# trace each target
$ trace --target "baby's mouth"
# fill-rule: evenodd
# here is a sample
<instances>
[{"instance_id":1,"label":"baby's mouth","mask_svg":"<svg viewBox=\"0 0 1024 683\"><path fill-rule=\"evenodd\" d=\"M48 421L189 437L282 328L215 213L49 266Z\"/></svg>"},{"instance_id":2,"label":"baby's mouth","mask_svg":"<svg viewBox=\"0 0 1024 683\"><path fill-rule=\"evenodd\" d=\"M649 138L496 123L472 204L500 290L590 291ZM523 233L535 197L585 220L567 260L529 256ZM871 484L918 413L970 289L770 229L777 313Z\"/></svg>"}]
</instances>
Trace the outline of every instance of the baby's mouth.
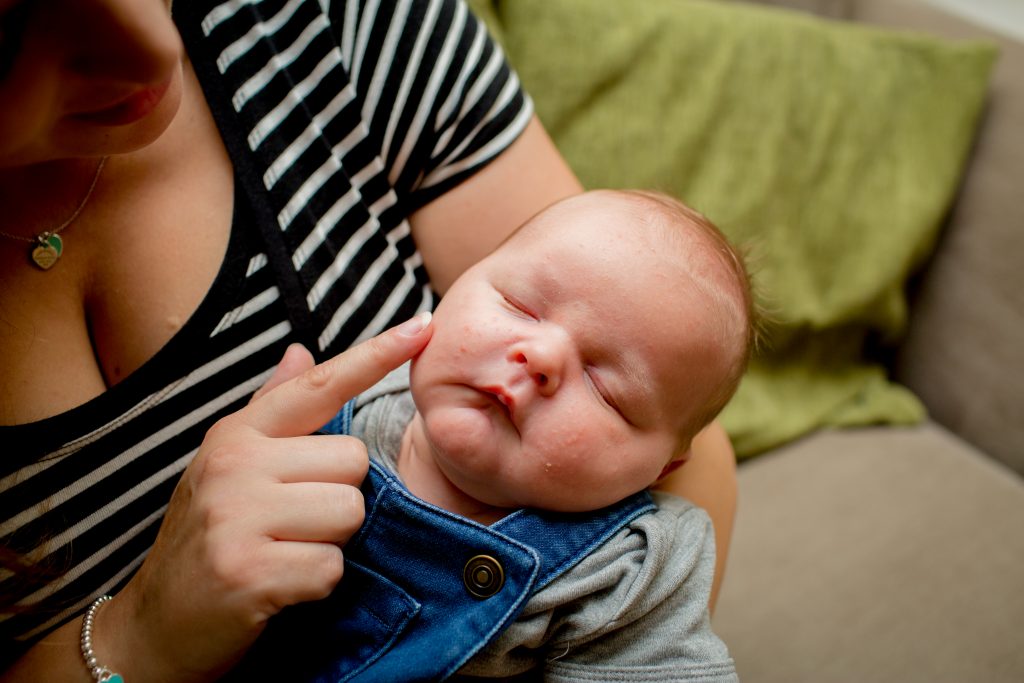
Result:
<instances>
[{"instance_id":1,"label":"baby's mouth","mask_svg":"<svg viewBox=\"0 0 1024 683\"><path fill-rule=\"evenodd\" d=\"M515 401L512 395L499 386L485 386L479 390L489 396L492 400L511 420L514 414L515 408Z\"/></svg>"}]
</instances>

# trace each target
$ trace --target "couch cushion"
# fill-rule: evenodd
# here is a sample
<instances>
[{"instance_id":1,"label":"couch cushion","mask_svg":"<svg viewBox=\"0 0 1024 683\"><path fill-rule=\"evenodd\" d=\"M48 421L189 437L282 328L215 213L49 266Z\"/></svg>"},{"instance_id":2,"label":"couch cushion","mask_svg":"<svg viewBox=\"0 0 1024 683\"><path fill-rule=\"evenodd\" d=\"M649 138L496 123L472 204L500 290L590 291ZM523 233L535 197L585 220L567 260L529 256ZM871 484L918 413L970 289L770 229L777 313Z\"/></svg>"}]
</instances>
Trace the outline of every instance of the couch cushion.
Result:
<instances>
[{"instance_id":1,"label":"couch cushion","mask_svg":"<svg viewBox=\"0 0 1024 683\"><path fill-rule=\"evenodd\" d=\"M940 427L930 422L918 428L870 428L819 433L739 466L740 503L728 569L713 624L735 658L741 679L747 683L890 681L903 683L955 681L1016 682L1024 680L1024 650L1021 646L1024 601L1024 480Z\"/></svg>"},{"instance_id":2,"label":"couch cushion","mask_svg":"<svg viewBox=\"0 0 1024 683\"><path fill-rule=\"evenodd\" d=\"M954 193L984 95L994 50L978 44L957 45L922 36L882 31L778 9L694 0L519 0L494 4L478 0L474 5L498 23L507 51L554 139L586 186L637 186L668 190L708 214L735 240L751 247L759 281L776 320L771 352L757 359L723 419L741 456L753 453L820 426L920 420L922 409L910 393L888 382L883 369L864 360L864 342L871 336L897 337L906 319L902 288L909 271L926 255Z\"/></svg>"}]
</instances>

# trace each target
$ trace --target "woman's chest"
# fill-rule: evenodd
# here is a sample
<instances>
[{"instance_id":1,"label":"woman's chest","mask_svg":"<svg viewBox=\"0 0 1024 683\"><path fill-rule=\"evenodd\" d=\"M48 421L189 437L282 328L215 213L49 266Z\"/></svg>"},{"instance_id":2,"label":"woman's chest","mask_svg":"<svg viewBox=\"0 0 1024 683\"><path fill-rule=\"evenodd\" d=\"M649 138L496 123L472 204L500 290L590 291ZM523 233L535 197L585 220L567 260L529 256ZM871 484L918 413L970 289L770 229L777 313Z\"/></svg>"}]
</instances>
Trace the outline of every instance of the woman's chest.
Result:
<instances>
[{"instance_id":1,"label":"woman's chest","mask_svg":"<svg viewBox=\"0 0 1024 683\"><path fill-rule=\"evenodd\" d=\"M45 273L24 260L5 255L3 285L0 289L0 356L4 361L4 380L0 385L0 424L22 424L55 415L82 404L115 385L155 355L187 322L208 292L222 264L231 231L233 199L232 167L204 103L185 108L162 138L140 153L109 159L88 211L64 232L64 252L59 262Z\"/></svg>"}]
</instances>

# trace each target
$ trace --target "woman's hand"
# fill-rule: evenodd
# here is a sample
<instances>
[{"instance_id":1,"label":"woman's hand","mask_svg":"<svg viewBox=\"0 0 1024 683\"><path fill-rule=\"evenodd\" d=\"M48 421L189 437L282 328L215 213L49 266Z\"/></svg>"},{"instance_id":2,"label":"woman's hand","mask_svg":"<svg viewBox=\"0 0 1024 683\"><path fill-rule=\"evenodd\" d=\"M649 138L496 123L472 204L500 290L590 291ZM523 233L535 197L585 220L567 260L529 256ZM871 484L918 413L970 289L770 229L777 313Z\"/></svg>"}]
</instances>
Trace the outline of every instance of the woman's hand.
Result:
<instances>
[{"instance_id":1,"label":"woman's hand","mask_svg":"<svg viewBox=\"0 0 1024 683\"><path fill-rule=\"evenodd\" d=\"M135 578L99 614L93 643L99 659L129 680L199 680L217 676L237 660L260 633L269 617L288 605L327 596L343 575L343 554L341 548L363 522L363 500L358 487L368 469L366 446L351 436L308 435L329 421L343 404L420 351L429 338L429 321L418 317L313 368L309 353L291 348L273 376L245 408L215 423L175 490L156 542Z\"/></svg>"}]
</instances>

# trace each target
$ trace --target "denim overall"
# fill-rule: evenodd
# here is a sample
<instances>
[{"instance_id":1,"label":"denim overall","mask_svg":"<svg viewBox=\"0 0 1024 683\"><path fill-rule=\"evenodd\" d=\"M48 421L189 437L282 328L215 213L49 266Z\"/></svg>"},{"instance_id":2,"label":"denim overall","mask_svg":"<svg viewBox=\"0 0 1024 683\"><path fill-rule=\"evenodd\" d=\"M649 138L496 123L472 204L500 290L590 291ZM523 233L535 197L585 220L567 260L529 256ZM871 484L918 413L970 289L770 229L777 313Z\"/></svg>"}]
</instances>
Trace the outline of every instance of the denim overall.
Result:
<instances>
[{"instance_id":1,"label":"denim overall","mask_svg":"<svg viewBox=\"0 0 1024 683\"><path fill-rule=\"evenodd\" d=\"M373 462L362 489L366 504L366 519L361 529L344 548L345 574L337 589L325 600L290 607L274 618L231 678L235 680L338 681L380 682L444 680L455 672L519 615L530 596L558 577L636 517L655 508L650 496L644 491L596 512L567 514L521 509L487 527L414 498L398 479ZM346 434L351 421L351 404L322 431Z\"/></svg>"}]
</instances>

